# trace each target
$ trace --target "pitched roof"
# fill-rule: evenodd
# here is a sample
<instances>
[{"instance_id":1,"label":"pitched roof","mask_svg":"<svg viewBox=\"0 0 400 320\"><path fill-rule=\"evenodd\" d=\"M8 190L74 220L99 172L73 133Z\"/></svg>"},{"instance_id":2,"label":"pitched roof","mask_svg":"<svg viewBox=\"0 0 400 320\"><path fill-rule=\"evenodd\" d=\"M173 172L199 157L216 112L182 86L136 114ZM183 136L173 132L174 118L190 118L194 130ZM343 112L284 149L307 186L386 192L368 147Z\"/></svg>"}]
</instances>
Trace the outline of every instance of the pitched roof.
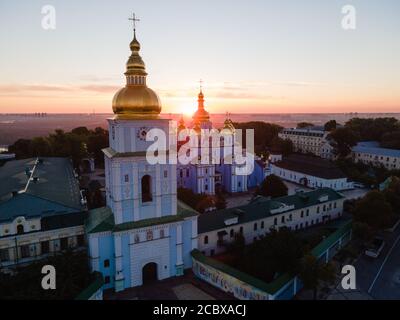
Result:
<instances>
[{"instance_id":1,"label":"pitched roof","mask_svg":"<svg viewBox=\"0 0 400 320\"><path fill-rule=\"evenodd\" d=\"M39 216L47 217L48 216L84 211L85 207L81 205L79 184L74 175L72 165L69 159L65 158L39 158L31 158L27 159L10 161L0 168L0 212L0 221L11 220L18 216L32 217Z\"/></svg>"},{"instance_id":2,"label":"pitched roof","mask_svg":"<svg viewBox=\"0 0 400 320\"><path fill-rule=\"evenodd\" d=\"M86 232L91 233L95 233L108 231L112 231L116 232L133 229L143 228L149 226L175 222L176 221L180 221L188 217L197 216L199 213L193 209L182 202L178 200L177 205L177 214L156 218L147 219L138 221L133 221L115 225L114 215L109 207L104 207L96 209L90 210L88 216L85 222L85 226Z\"/></svg>"},{"instance_id":3,"label":"pitched roof","mask_svg":"<svg viewBox=\"0 0 400 320\"><path fill-rule=\"evenodd\" d=\"M296 154L288 156L281 160L272 164L273 165L280 168L289 170L309 175L326 179L335 179L346 178L346 176L340 168L330 161L318 157Z\"/></svg>"},{"instance_id":4,"label":"pitched roof","mask_svg":"<svg viewBox=\"0 0 400 320\"><path fill-rule=\"evenodd\" d=\"M38 217L45 217L53 215L70 213L77 212L77 209L65 206L59 203L45 199L26 193L22 193L0 204L0 223L6 221L12 221L15 217L22 216L31 218Z\"/></svg>"},{"instance_id":5,"label":"pitched roof","mask_svg":"<svg viewBox=\"0 0 400 320\"><path fill-rule=\"evenodd\" d=\"M12 191L23 191L29 194L60 203L61 204L75 208L81 208L80 201L79 185L77 179L75 178L71 162L68 158L40 158L41 162L36 158L30 158L28 159L9 161L0 168L0 179L2 182L0 185L0 201L6 200L12 197ZM29 178L37 178L36 182Z\"/></svg>"},{"instance_id":6,"label":"pitched roof","mask_svg":"<svg viewBox=\"0 0 400 320\"><path fill-rule=\"evenodd\" d=\"M359 143L355 146L352 149L353 152L360 153L364 153L373 154L378 156L393 157L400 157L400 151L399 149L395 149L383 148L379 147L379 143L375 141L365 141Z\"/></svg>"},{"instance_id":7,"label":"pitched roof","mask_svg":"<svg viewBox=\"0 0 400 320\"><path fill-rule=\"evenodd\" d=\"M241 224L258 220L275 215L289 213L292 211L323 203L323 202L336 200L344 198L344 196L335 190L328 188L320 188L313 191L272 199L270 200L264 197L259 197L254 201L249 204L237 207L211 212L201 214L198 219L198 234L221 229L234 225ZM226 225L224 221L237 217L237 223ZM321 202L320 199L323 196L327 196L327 200ZM281 213L279 213L279 209L283 209Z\"/></svg>"}]
</instances>

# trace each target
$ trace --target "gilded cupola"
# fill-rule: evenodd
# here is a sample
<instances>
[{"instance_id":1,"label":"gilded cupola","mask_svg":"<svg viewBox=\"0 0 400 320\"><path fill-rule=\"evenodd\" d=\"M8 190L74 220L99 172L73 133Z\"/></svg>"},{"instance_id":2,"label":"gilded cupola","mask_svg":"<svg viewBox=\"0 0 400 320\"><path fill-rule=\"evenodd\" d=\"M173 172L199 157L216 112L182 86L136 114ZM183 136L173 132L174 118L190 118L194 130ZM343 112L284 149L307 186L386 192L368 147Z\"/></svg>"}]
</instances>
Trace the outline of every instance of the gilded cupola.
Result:
<instances>
[{"instance_id":1,"label":"gilded cupola","mask_svg":"<svg viewBox=\"0 0 400 320\"><path fill-rule=\"evenodd\" d=\"M208 112L205 110L204 103L204 93L203 95L202 89L200 89L200 93L198 95L198 108L196 112L194 113L193 118L194 122L198 122L200 123L207 122L210 120L210 116Z\"/></svg>"},{"instance_id":2,"label":"gilded cupola","mask_svg":"<svg viewBox=\"0 0 400 320\"><path fill-rule=\"evenodd\" d=\"M136 33L134 29L134 37L130 45L131 54L126 64L126 70L125 74L126 78L126 85L115 94L112 105L113 107L113 111L118 119L146 119L157 118L161 111L161 103L157 94L151 89L147 87L146 80L147 75L144 63L139 53L141 48L140 44L136 38Z\"/></svg>"}]
</instances>

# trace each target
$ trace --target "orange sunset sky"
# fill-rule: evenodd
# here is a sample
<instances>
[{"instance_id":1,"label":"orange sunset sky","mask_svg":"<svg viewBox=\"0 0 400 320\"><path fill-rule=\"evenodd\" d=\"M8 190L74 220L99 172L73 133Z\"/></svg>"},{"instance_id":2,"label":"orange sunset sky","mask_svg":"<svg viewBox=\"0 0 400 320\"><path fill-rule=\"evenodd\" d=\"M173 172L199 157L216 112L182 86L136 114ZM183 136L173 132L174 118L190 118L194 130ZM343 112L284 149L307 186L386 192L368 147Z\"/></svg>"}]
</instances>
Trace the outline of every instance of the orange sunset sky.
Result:
<instances>
[{"instance_id":1,"label":"orange sunset sky","mask_svg":"<svg viewBox=\"0 0 400 320\"><path fill-rule=\"evenodd\" d=\"M158 93L162 101L164 113L191 113L195 110L199 83L202 78L207 110L214 113L285 113L400 112L400 42L398 38L400 3L396 1L352 1L357 10L357 30L345 31L341 27L343 1L271 1L253 1L249 4L224 0L218 1L102 1L52 1L56 10L57 26L55 30L44 30L41 25L43 1L19 1L3 0L0 4L0 28L7 31L0 33L0 113L46 112L51 113L110 113L113 94L126 83L123 75L132 37L132 27L128 20L133 9L141 19L137 28L138 39L142 46L141 55L146 64L148 74L148 85Z\"/></svg>"}]
</instances>

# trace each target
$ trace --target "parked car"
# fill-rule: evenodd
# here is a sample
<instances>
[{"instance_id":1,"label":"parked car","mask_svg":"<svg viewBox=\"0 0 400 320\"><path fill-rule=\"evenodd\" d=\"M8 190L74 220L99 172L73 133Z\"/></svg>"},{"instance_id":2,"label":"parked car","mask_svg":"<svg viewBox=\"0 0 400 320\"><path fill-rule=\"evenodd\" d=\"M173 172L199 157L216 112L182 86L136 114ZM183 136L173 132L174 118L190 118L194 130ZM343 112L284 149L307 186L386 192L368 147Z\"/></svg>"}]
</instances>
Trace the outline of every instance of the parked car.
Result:
<instances>
[{"instance_id":1,"label":"parked car","mask_svg":"<svg viewBox=\"0 0 400 320\"><path fill-rule=\"evenodd\" d=\"M367 249L365 251L365 255L373 258L377 258L379 256L385 245L385 241L380 237L375 237L369 245Z\"/></svg>"}]
</instances>

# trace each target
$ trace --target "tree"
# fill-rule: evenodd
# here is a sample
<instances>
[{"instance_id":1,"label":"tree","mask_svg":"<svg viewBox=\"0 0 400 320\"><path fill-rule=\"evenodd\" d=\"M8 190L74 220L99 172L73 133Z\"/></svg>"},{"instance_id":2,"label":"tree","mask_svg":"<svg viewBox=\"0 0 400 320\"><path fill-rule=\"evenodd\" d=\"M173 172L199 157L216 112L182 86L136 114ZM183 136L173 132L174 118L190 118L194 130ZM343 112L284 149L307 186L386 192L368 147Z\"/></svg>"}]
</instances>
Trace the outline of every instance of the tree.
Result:
<instances>
[{"instance_id":1,"label":"tree","mask_svg":"<svg viewBox=\"0 0 400 320\"><path fill-rule=\"evenodd\" d=\"M227 203L225 198L222 193L220 193L216 195L216 198L215 205L217 209L218 210L225 209L227 207Z\"/></svg>"},{"instance_id":2,"label":"tree","mask_svg":"<svg viewBox=\"0 0 400 320\"><path fill-rule=\"evenodd\" d=\"M47 156L51 155L51 146L47 138L41 137L36 137L32 139L30 146L30 152L32 156Z\"/></svg>"},{"instance_id":3,"label":"tree","mask_svg":"<svg viewBox=\"0 0 400 320\"><path fill-rule=\"evenodd\" d=\"M212 210L216 208L216 202L214 197L212 196L206 195L202 195L204 196L200 198L195 207L196 211L203 213L210 209Z\"/></svg>"},{"instance_id":4,"label":"tree","mask_svg":"<svg viewBox=\"0 0 400 320\"><path fill-rule=\"evenodd\" d=\"M391 181L387 189L383 191L383 193L387 202L391 205L393 212L399 214L400 212L400 178L399 178L395 176L391 176Z\"/></svg>"},{"instance_id":5,"label":"tree","mask_svg":"<svg viewBox=\"0 0 400 320\"><path fill-rule=\"evenodd\" d=\"M293 275L299 271L300 265L300 260L303 254L303 246L302 242L296 234L287 228L283 228L278 231L273 230L260 239L246 246L243 252L244 240L239 235L230 252L235 255L235 267L244 272L268 282L274 279L277 273L289 273Z\"/></svg>"},{"instance_id":6,"label":"tree","mask_svg":"<svg viewBox=\"0 0 400 320\"><path fill-rule=\"evenodd\" d=\"M9 152L14 153L15 153L17 159L20 159L27 158L31 157L31 145L32 141L28 139L18 139L13 145L9 146Z\"/></svg>"},{"instance_id":7,"label":"tree","mask_svg":"<svg viewBox=\"0 0 400 320\"><path fill-rule=\"evenodd\" d=\"M240 233L235 233L234 236L234 240L230 243L228 248L227 251L233 254L237 259L237 261L241 261L243 259L244 255L245 247L246 247L244 235Z\"/></svg>"},{"instance_id":8,"label":"tree","mask_svg":"<svg viewBox=\"0 0 400 320\"><path fill-rule=\"evenodd\" d=\"M400 149L400 131L396 131L394 132L386 133L382 136L381 141L381 146L387 148L396 149Z\"/></svg>"},{"instance_id":9,"label":"tree","mask_svg":"<svg viewBox=\"0 0 400 320\"><path fill-rule=\"evenodd\" d=\"M279 132L283 129L281 126L275 124L258 121L250 121L252 122L234 123L234 127L237 129L243 129L241 130L250 129L254 129L254 139L255 151L258 155L265 152L266 148L271 146L271 144L274 138L278 137Z\"/></svg>"},{"instance_id":10,"label":"tree","mask_svg":"<svg viewBox=\"0 0 400 320\"><path fill-rule=\"evenodd\" d=\"M301 270L299 274L299 277L303 283L305 290L313 290L313 299L316 300L318 291L321 285L325 282L332 283L335 278L335 271L331 263L325 264L318 261L316 257L311 254L306 254L303 258L301 264Z\"/></svg>"},{"instance_id":11,"label":"tree","mask_svg":"<svg viewBox=\"0 0 400 320\"><path fill-rule=\"evenodd\" d=\"M372 229L367 223L361 222L354 222L352 227L355 238L359 239L364 242L367 242L371 240L374 234L373 230Z\"/></svg>"},{"instance_id":12,"label":"tree","mask_svg":"<svg viewBox=\"0 0 400 320\"><path fill-rule=\"evenodd\" d=\"M329 121L325 123L324 128L324 130L330 132L336 129L337 128L337 124L336 120L329 120Z\"/></svg>"},{"instance_id":13,"label":"tree","mask_svg":"<svg viewBox=\"0 0 400 320\"><path fill-rule=\"evenodd\" d=\"M360 118L353 118L346 122L345 127L353 131L359 137L361 141L374 140L378 141L382 141L384 135L391 132L400 131L400 121L393 117L385 117L383 118L366 118L368 119Z\"/></svg>"},{"instance_id":14,"label":"tree","mask_svg":"<svg viewBox=\"0 0 400 320\"><path fill-rule=\"evenodd\" d=\"M294 150L293 142L289 139L284 139L277 137L276 137L272 140L271 147L271 151L275 152L280 153L285 156L290 155Z\"/></svg>"},{"instance_id":15,"label":"tree","mask_svg":"<svg viewBox=\"0 0 400 320\"><path fill-rule=\"evenodd\" d=\"M307 122L301 122L297 124L297 128L299 129L306 128L314 126L314 124Z\"/></svg>"},{"instance_id":16,"label":"tree","mask_svg":"<svg viewBox=\"0 0 400 320\"><path fill-rule=\"evenodd\" d=\"M50 256L44 260L36 261L27 266L18 267L13 274L0 273L0 300L59 300L70 300L74 299L94 280L90 274L88 257L86 253L81 251L77 252L72 252L69 250L53 256ZM56 269L56 290L43 290L40 282L42 275L41 270L44 265L53 265Z\"/></svg>"},{"instance_id":17,"label":"tree","mask_svg":"<svg viewBox=\"0 0 400 320\"><path fill-rule=\"evenodd\" d=\"M268 197L270 196L270 197L274 198L288 195L288 189L284 182L277 176L272 174L268 176L267 176L262 183L259 189L258 194Z\"/></svg>"},{"instance_id":18,"label":"tree","mask_svg":"<svg viewBox=\"0 0 400 320\"><path fill-rule=\"evenodd\" d=\"M338 128L333 131L329 134L329 139L331 139L333 143L332 144L334 149L333 151L337 156L345 158L351 151L352 147L356 145L358 140L357 136L354 133L351 129L343 127L344 128Z\"/></svg>"},{"instance_id":19,"label":"tree","mask_svg":"<svg viewBox=\"0 0 400 320\"><path fill-rule=\"evenodd\" d=\"M87 136L91 133L90 132L86 127L78 127L76 128L72 130L71 129L71 133L76 134L82 136Z\"/></svg>"},{"instance_id":20,"label":"tree","mask_svg":"<svg viewBox=\"0 0 400 320\"><path fill-rule=\"evenodd\" d=\"M108 147L109 143L109 135L108 131L103 129L99 127L97 127L94 131L90 131L90 133L87 137L87 150L89 154L93 155L96 165L99 166L103 167L104 165L104 155L102 151L102 149Z\"/></svg>"},{"instance_id":21,"label":"tree","mask_svg":"<svg viewBox=\"0 0 400 320\"><path fill-rule=\"evenodd\" d=\"M216 207L216 201L214 197L204 194L198 194L194 193L191 189L183 188L178 188L177 191L177 196L179 200L180 200L201 213L204 213L207 209Z\"/></svg>"},{"instance_id":22,"label":"tree","mask_svg":"<svg viewBox=\"0 0 400 320\"><path fill-rule=\"evenodd\" d=\"M355 221L359 222L364 223L374 230L380 230L388 227L392 219L392 209L389 203L387 202L383 193L376 190L368 192L365 197L358 201L354 210L353 214Z\"/></svg>"}]
</instances>

